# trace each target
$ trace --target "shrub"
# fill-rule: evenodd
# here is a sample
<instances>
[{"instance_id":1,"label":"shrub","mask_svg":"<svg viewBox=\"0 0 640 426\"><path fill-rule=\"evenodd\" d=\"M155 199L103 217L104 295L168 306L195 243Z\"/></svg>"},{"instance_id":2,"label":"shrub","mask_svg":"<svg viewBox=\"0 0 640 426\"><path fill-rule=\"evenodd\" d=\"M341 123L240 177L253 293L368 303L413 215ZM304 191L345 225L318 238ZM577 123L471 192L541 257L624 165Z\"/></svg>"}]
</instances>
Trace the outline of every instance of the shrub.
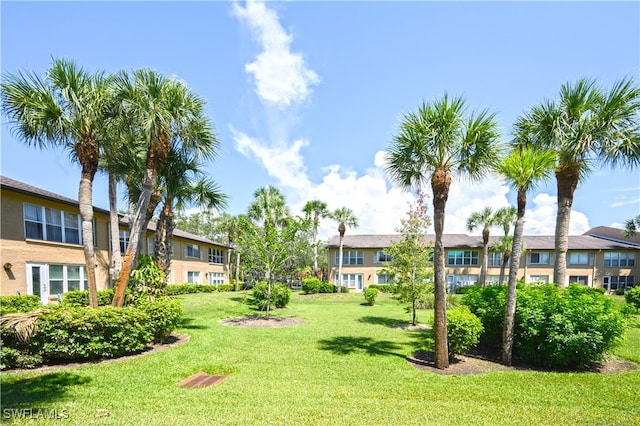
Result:
<instances>
[{"instance_id":1,"label":"shrub","mask_svg":"<svg viewBox=\"0 0 640 426\"><path fill-rule=\"evenodd\" d=\"M625 299L626 303L633 306L637 309L640 309L640 286L636 286L629 290L625 293Z\"/></svg>"},{"instance_id":2,"label":"shrub","mask_svg":"<svg viewBox=\"0 0 640 426\"><path fill-rule=\"evenodd\" d=\"M480 286L476 284L476 285L465 286L457 287L455 290L455 294L462 294L462 295L466 294L475 287L480 287Z\"/></svg>"},{"instance_id":3,"label":"shrub","mask_svg":"<svg viewBox=\"0 0 640 426\"><path fill-rule=\"evenodd\" d=\"M179 300L166 297L162 298L157 298L153 301L143 300L139 301L135 307L146 313L150 317L147 323L149 331L153 337L154 342L161 342L169 336L177 326L183 314L183 310Z\"/></svg>"},{"instance_id":4,"label":"shrub","mask_svg":"<svg viewBox=\"0 0 640 426\"><path fill-rule=\"evenodd\" d=\"M229 291L233 291L234 289L232 284L224 284L215 286L213 285L205 285L197 284L185 283L183 284L177 284L167 285L166 290L166 295L173 296L183 294L205 293Z\"/></svg>"},{"instance_id":5,"label":"shrub","mask_svg":"<svg viewBox=\"0 0 640 426\"><path fill-rule=\"evenodd\" d=\"M291 293L290 289L285 285L281 283L272 283L271 286L270 307L282 308L286 307L289 302ZM267 309L268 299L268 284L265 282L258 282L253 288L253 297L249 302L255 306L258 310L263 311Z\"/></svg>"},{"instance_id":6,"label":"shrub","mask_svg":"<svg viewBox=\"0 0 640 426\"><path fill-rule=\"evenodd\" d=\"M152 337L149 324L149 315L140 309L130 307L124 308L105 307L99 308L78 307L61 309L43 313L38 320L38 331L31 344L40 348L44 360L59 359L68 359L72 360L110 358L135 353L144 349Z\"/></svg>"},{"instance_id":7,"label":"shrub","mask_svg":"<svg viewBox=\"0 0 640 426\"><path fill-rule=\"evenodd\" d=\"M504 314L506 295L506 286L489 286L485 287L477 286L469 286L467 292L462 299L462 304L469 307L470 311L480 319L483 325L484 330L480 338L482 343L494 347L500 347L502 339L502 334L504 322Z\"/></svg>"},{"instance_id":8,"label":"shrub","mask_svg":"<svg viewBox=\"0 0 640 426\"><path fill-rule=\"evenodd\" d=\"M215 291L220 292L230 292L235 290L234 285L235 284L220 284L216 286L215 287Z\"/></svg>"},{"instance_id":9,"label":"shrub","mask_svg":"<svg viewBox=\"0 0 640 426\"><path fill-rule=\"evenodd\" d=\"M364 297L368 304L372 306L374 305L378 294L378 290L375 288L367 287L364 291Z\"/></svg>"},{"instance_id":10,"label":"shrub","mask_svg":"<svg viewBox=\"0 0 640 426\"><path fill-rule=\"evenodd\" d=\"M621 296L625 294L625 289L622 287L616 289L615 294Z\"/></svg>"},{"instance_id":11,"label":"shrub","mask_svg":"<svg viewBox=\"0 0 640 426\"><path fill-rule=\"evenodd\" d=\"M467 306L462 306L447 312L447 331L449 358L453 359L455 355L460 354L477 345L483 330L483 325L479 318L471 312Z\"/></svg>"},{"instance_id":12,"label":"shrub","mask_svg":"<svg viewBox=\"0 0 640 426\"><path fill-rule=\"evenodd\" d=\"M372 284L367 287L369 288L374 288L378 290L379 292L384 293L396 293L398 286L395 284Z\"/></svg>"},{"instance_id":13,"label":"shrub","mask_svg":"<svg viewBox=\"0 0 640 426\"><path fill-rule=\"evenodd\" d=\"M326 282L322 281L317 278L306 278L302 280L302 285L301 289L305 294L324 293L336 293L338 289L336 285Z\"/></svg>"},{"instance_id":14,"label":"shrub","mask_svg":"<svg viewBox=\"0 0 640 426\"><path fill-rule=\"evenodd\" d=\"M37 354L32 354L28 352L8 347L0 347L0 369L3 370L13 368L25 368L23 369L35 368L41 365L43 361L41 356Z\"/></svg>"},{"instance_id":15,"label":"shrub","mask_svg":"<svg viewBox=\"0 0 640 426\"><path fill-rule=\"evenodd\" d=\"M88 290L82 291L70 291L62 295L63 300L63 304L70 306L89 306L89 301ZM111 305L113 299L114 291L113 289L105 289L97 292L98 298L98 306L107 306Z\"/></svg>"},{"instance_id":16,"label":"shrub","mask_svg":"<svg viewBox=\"0 0 640 426\"><path fill-rule=\"evenodd\" d=\"M132 289L132 300L144 299L152 300L165 294L167 284L165 273L159 267L152 255L140 255L138 258L138 265L136 269L132 271L129 283Z\"/></svg>"},{"instance_id":17,"label":"shrub","mask_svg":"<svg viewBox=\"0 0 640 426\"><path fill-rule=\"evenodd\" d=\"M13 296L0 296L0 315L19 312L29 312L41 307L40 301L40 297L36 295L15 295Z\"/></svg>"}]
</instances>

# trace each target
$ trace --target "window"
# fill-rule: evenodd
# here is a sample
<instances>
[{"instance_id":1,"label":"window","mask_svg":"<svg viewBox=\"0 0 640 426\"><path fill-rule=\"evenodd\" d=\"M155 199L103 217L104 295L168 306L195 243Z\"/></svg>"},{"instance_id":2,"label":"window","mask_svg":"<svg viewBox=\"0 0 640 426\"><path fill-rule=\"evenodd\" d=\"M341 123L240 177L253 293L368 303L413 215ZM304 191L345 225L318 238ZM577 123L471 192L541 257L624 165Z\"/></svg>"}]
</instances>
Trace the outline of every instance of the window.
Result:
<instances>
[{"instance_id":1,"label":"window","mask_svg":"<svg viewBox=\"0 0 640 426\"><path fill-rule=\"evenodd\" d=\"M620 288L624 288L633 287L634 285L634 277L632 276L611 276L610 279L610 288L613 290Z\"/></svg>"},{"instance_id":2,"label":"window","mask_svg":"<svg viewBox=\"0 0 640 426\"><path fill-rule=\"evenodd\" d=\"M635 253L621 252L604 252L604 267L635 267Z\"/></svg>"},{"instance_id":3,"label":"window","mask_svg":"<svg viewBox=\"0 0 640 426\"><path fill-rule=\"evenodd\" d=\"M576 283L583 285L588 285L588 276L569 276L569 284Z\"/></svg>"},{"instance_id":4,"label":"window","mask_svg":"<svg viewBox=\"0 0 640 426\"><path fill-rule=\"evenodd\" d=\"M208 251L208 255L209 263L214 263L223 264L224 262L224 254L222 250L218 249L209 248Z\"/></svg>"},{"instance_id":5,"label":"window","mask_svg":"<svg viewBox=\"0 0 640 426\"><path fill-rule=\"evenodd\" d=\"M156 241L155 237L148 237L147 240L147 254L152 254L152 256L155 252L155 245Z\"/></svg>"},{"instance_id":6,"label":"window","mask_svg":"<svg viewBox=\"0 0 640 426\"><path fill-rule=\"evenodd\" d=\"M81 244L81 220L79 215L70 213L55 209L24 203L23 207L25 234L25 239L35 239L47 241L60 242L72 244Z\"/></svg>"},{"instance_id":7,"label":"window","mask_svg":"<svg viewBox=\"0 0 640 426\"><path fill-rule=\"evenodd\" d=\"M185 258L191 258L200 259L200 248L198 245L190 244L186 244L185 249Z\"/></svg>"},{"instance_id":8,"label":"window","mask_svg":"<svg viewBox=\"0 0 640 426\"><path fill-rule=\"evenodd\" d=\"M589 265L590 263L590 259L589 253L583 252L573 252L568 254L568 262L569 264L578 265Z\"/></svg>"},{"instance_id":9,"label":"window","mask_svg":"<svg viewBox=\"0 0 640 426\"><path fill-rule=\"evenodd\" d=\"M488 266L491 267L497 267L502 266L503 254L504 253L489 252L488 261Z\"/></svg>"},{"instance_id":10,"label":"window","mask_svg":"<svg viewBox=\"0 0 640 426\"><path fill-rule=\"evenodd\" d=\"M382 251L377 251L374 257L374 263L391 262L393 262L392 261L391 257L386 254Z\"/></svg>"},{"instance_id":11,"label":"window","mask_svg":"<svg viewBox=\"0 0 640 426\"><path fill-rule=\"evenodd\" d=\"M475 251L450 250L448 253L448 265L478 265L478 253L479 252Z\"/></svg>"},{"instance_id":12,"label":"window","mask_svg":"<svg viewBox=\"0 0 640 426\"><path fill-rule=\"evenodd\" d=\"M348 250L343 252L343 265L362 265L364 257L363 255L363 251L352 251ZM335 255L335 264L339 266L339 250Z\"/></svg>"},{"instance_id":13,"label":"window","mask_svg":"<svg viewBox=\"0 0 640 426\"><path fill-rule=\"evenodd\" d=\"M87 288L86 281L85 270L84 266L75 265L53 264L48 265L49 289L49 294L53 295L67 293L65 292L76 290L83 290Z\"/></svg>"},{"instance_id":14,"label":"window","mask_svg":"<svg viewBox=\"0 0 640 426\"><path fill-rule=\"evenodd\" d=\"M224 273L210 272L208 274L208 283L211 285L219 285L224 284Z\"/></svg>"},{"instance_id":15,"label":"window","mask_svg":"<svg viewBox=\"0 0 640 426\"><path fill-rule=\"evenodd\" d=\"M200 284L200 272L198 271L188 271L187 274L187 282L189 283Z\"/></svg>"},{"instance_id":16,"label":"window","mask_svg":"<svg viewBox=\"0 0 640 426\"><path fill-rule=\"evenodd\" d=\"M499 275L487 275L486 279L486 283L488 284L492 284L496 285L499 284ZM505 281L508 280L508 277L504 276Z\"/></svg>"},{"instance_id":17,"label":"window","mask_svg":"<svg viewBox=\"0 0 640 426\"><path fill-rule=\"evenodd\" d=\"M538 264L541 265L547 265L551 262L549 262L550 257L548 252L532 252L529 256L529 264L534 265Z\"/></svg>"},{"instance_id":18,"label":"window","mask_svg":"<svg viewBox=\"0 0 640 426\"><path fill-rule=\"evenodd\" d=\"M457 288L477 284L478 280L478 275L461 275L451 274L447 276L447 286L450 293L454 293Z\"/></svg>"},{"instance_id":19,"label":"window","mask_svg":"<svg viewBox=\"0 0 640 426\"><path fill-rule=\"evenodd\" d=\"M549 276L547 275L531 275L528 282L531 283L538 282L548 283L549 281Z\"/></svg>"},{"instance_id":20,"label":"window","mask_svg":"<svg viewBox=\"0 0 640 426\"><path fill-rule=\"evenodd\" d=\"M377 284L389 284L393 282L393 279L391 275L387 274L378 274L376 275L377 279Z\"/></svg>"},{"instance_id":21,"label":"window","mask_svg":"<svg viewBox=\"0 0 640 426\"><path fill-rule=\"evenodd\" d=\"M123 230L119 230L120 251L122 254L126 253L127 247L128 247L130 234L129 231Z\"/></svg>"}]
</instances>

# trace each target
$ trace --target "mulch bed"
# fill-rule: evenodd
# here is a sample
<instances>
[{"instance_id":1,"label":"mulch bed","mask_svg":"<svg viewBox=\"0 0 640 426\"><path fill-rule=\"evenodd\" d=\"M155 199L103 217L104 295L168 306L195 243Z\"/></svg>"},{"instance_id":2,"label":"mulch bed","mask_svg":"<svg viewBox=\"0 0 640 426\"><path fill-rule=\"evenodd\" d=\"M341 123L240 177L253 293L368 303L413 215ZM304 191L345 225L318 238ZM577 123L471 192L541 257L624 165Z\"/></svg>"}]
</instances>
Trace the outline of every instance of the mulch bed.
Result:
<instances>
[{"instance_id":1,"label":"mulch bed","mask_svg":"<svg viewBox=\"0 0 640 426\"><path fill-rule=\"evenodd\" d=\"M304 320L299 318L281 317L274 316L267 318L260 316L242 316L244 317L228 318L219 321L225 325L241 327L260 328L270 328L294 326L304 323Z\"/></svg>"}]
</instances>

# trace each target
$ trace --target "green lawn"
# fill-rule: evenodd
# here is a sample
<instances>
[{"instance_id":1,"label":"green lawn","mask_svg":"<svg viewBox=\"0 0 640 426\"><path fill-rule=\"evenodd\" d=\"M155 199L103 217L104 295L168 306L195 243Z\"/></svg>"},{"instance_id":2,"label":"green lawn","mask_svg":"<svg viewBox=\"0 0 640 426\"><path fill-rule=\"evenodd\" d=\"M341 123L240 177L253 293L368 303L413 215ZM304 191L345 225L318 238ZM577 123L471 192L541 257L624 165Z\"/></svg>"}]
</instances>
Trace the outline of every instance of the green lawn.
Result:
<instances>
[{"instance_id":1,"label":"green lawn","mask_svg":"<svg viewBox=\"0 0 640 426\"><path fill-rule=\"evenodd\" d=\"M84 366L46 373L2 374L2 417L5 422L19 421L8 418L8 409L32 408L34 417L39 409L55 409L69 415L66 420L40 420L36 424L183 425L211 425L226 424L249 425L333 425L350 424L373 425L467 425L637 425L640 418L640 371L609 375L585 373L500 372L469 376L438 375L416 369L405 360L405 356L429 345L428 331L412 332L390 326L409 319L402 307L382 293L378 298L380 303L372 307L363 305L362 294L322 295L293 295L289 308L277 311L277 315L301 317L305 324L286 328L258 329L231 327L220 324L219 319L251 313L241 302L244 294L215 293L181 296L186 313L185 325L176 331L192 335L189 342L164 351L110 364ZM202 389L182 389L177 383L199 370L213 374L232 373L232 377L218 385ZM640 324L636 323L625 346L617 350L620 355L640 361ZM424 323L429 312L420 312L419 320Z\"/></svg>"}]
</instances>

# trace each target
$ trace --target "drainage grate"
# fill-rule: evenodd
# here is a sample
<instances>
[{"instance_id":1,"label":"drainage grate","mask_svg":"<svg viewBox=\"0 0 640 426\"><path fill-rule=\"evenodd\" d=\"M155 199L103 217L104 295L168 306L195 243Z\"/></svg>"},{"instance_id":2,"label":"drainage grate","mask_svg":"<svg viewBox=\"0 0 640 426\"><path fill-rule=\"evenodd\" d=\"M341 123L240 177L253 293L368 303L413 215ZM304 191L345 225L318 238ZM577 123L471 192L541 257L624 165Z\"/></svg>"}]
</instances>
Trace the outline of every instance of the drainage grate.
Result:
<instances>
[{"instance_id":1,"label":"drainage grate","mask_svg":"<svg viewBox=\"0 0 640 426\"><path fill-rule=\"evenodd\" d=\"M186 388L202 388L207 387L218 384L223 381L229 377L229 375L210 375L203 372L199 372L183 380L180 384L181 387Z\"/></svg>"}]
</instances>

